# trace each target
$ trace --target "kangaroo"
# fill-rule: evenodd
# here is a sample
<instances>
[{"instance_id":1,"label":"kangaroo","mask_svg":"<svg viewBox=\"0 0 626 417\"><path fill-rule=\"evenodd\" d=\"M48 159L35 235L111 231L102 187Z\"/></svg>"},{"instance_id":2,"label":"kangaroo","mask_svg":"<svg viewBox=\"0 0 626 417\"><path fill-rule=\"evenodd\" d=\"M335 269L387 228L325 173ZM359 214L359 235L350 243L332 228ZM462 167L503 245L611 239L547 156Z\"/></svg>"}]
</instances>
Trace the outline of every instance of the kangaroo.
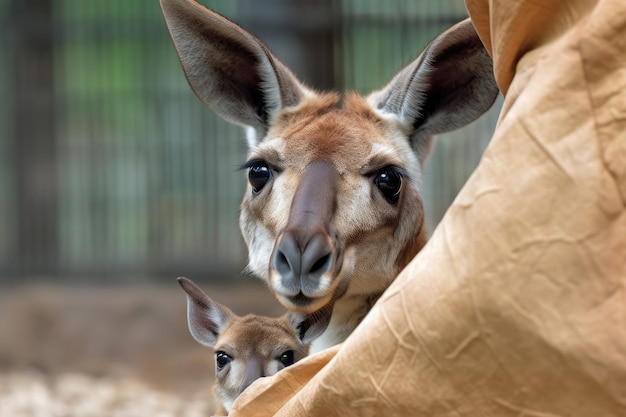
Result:
<instances>
[{"instance_id":1,"label":"kangaroo","mask_svg":"<svg viewBox=\"0 0 626 417\"><path fill-rule=\"evenodd\" d=\"M181 277L177 280L187 295L187 319L189 330L193 338L201 344L213 348L215 353L215 368L216 380L214 390L219 403L215 415L228 415L234 401L252 382L261 377L270 376L307 356L311 341L324 331L330 319L331 311L325 310L309 316L289 312L282 317L274 318L251 314L240 317L224 306L214 301L203 292L201 288L189 279Z\"/></svg>"},{"instance_id":2,"label":"kangaroo","mask_svg":"<svg viewBox=\"0 0 626 417\"><path fill-rule=\"evenodd\" d=\"M254 36L229 20L191 0L161 0L162 10L186 77L195 95L225 120L245 126L249 151L243 167L247 172L248 186L241 206L240 227L249 252L248 269L267 283L279 302L291 311L308 314L334 304L331 321L323 335L313 342L312 351L318 351L343 341L356 327L382 293L425 244L427 236L421 191L423 167L430 153L435 135L460 128L476 119L491 107L498 93L491 60L469 19L460 22L436 37L415 60L399 71L388 84L366 96L355 94L319 93L307 87Z\"/></svg>"}]
</instances>

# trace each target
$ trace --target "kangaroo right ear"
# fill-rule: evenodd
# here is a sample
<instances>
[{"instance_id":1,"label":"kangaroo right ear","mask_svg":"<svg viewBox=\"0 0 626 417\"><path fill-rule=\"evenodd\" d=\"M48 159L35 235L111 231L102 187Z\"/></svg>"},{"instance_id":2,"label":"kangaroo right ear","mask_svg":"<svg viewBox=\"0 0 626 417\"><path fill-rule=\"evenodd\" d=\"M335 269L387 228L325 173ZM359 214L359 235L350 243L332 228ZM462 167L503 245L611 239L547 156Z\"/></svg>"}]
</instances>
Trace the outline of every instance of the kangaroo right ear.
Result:
<instances>
[{"instance_id":1,"label":"kangaroo right ear","mask_svg":"<svg viewBox=\"0 0 626 417\"><path fill-rule=\"evenodd\" d=\"M265 135L268 125L281 109L298 104L305 95L314 94L303 87L292 73L268 51L267 47L252 35L234 23L191 0L161 0L161 7L189 84L200 99L219 115L229 121L254 128L256 135L250 142L259 141Z\"/></svg>"},{"instance_id":2,"label":"kangaroo right ear","mask_svg":"<svg viewBox=\"0 0 626 417\"><path fill-rule=\"evenodd\" d=\"M450 131L463 127L478 118L492 106L499 92L494 76L492 59L479 38L470 19L466 19L437 36L425 49L420 56L403 69L382 90L371 93L367 100L379 111L385 114L394 115L408 129L410 142L422 164L426 161L431 148L433 135Z\"/></svg>"},{"instance_id":3,"label":"kangaroo right ear","mask_svg":"<svg viewBox=\"0 0 626 417\"><path fill-rule=\"evenodd\" d=\"M231 310L210 299L193 281L184 277L180 277L176 279L187 295L187 317L189 330L194 339L203 345L211 347L215 346L220 333L232 319L234 315Z\"/></svg>"}]
</instances>

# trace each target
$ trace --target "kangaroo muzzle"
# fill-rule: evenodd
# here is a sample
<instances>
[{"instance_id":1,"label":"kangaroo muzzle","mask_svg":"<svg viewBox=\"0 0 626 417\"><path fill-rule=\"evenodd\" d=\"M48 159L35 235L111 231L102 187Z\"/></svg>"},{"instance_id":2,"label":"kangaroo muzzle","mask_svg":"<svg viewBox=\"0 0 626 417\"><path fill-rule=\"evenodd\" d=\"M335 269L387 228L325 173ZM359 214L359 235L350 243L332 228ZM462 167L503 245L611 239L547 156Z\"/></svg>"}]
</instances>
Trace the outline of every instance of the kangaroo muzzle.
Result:
<instances>
[{"instance_id":1,"label":"kangaroo muzzle","mask_svg":"<svg viewBox=\"0 0 626 417\"><path fill-rule=\"evenodd\" d=\"M277 240L270 261L270 285L281 303L289 309L301 312L310 312L320 308L330 300L335 286L333 282L338 268L338 251L330 230L336 206L336 179L339 174L333 164L324 160L315 160L307 166L293 199L287 224Z\"/></svg>"}]
</instances>

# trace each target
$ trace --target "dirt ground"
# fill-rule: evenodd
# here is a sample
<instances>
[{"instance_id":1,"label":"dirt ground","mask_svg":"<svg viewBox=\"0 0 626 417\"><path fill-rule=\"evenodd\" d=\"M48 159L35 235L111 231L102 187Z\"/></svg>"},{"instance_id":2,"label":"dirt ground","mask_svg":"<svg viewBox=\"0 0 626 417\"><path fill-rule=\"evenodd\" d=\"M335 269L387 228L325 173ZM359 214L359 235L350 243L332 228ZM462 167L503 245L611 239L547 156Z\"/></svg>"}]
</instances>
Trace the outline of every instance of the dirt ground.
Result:
<instances>
[{"instance_id":1,"label":"dirt ground","mask_svg":"<svg viewBox=\"0 0 626 417\"><path fill-rule=\"evenodd\" d=\"M182 290L173 279L171 284L156 286L69 287L46 285L32 285L0 289L0 417L89 417L112 416L126 417L209 416L214 407L211 389L214 371L212 350L197 344L189 335L186 325L186 300ZM276 316L283 312L267 289L260 283L251 279L226 286L217 286L198 282L212 298L230 307L239 314L254 313Z\"/></svg>"}]
</instances>

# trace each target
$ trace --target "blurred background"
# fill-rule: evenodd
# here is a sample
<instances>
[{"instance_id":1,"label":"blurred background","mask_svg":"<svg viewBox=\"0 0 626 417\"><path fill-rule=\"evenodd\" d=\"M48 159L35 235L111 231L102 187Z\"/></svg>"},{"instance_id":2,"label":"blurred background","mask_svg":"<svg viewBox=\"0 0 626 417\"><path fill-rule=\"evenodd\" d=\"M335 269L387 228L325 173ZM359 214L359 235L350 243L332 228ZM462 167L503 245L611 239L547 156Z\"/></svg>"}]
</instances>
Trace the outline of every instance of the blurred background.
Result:
<instances>
[{"instance_id":1,"label":"blurred background","mask_svg":"<svg viewBox=\"0 0 626 417\"><path fill-rule=\"evenodd\" d=\"M188 336L185 319L185 298L173 278L183 275L198 281L214 298L241 313L253 312L275 315L281 312L266 289L253 278L242 274L248 256L238 228L238 208L246 182L245 173L236 170L246 159L244 131L221 120L199 102L186 83L157 0L0 0L0 416L146 415L146 409L136 408L138 397L144 398L164 415L200 415L211 407L212 356ZM462 0L299 0L202 0L203 4L230 18L255 34L307 84L317 89L356 90L364 94L385 84L399 68L411 61L434 36L467 16ZM429 229L433 230L479 160L493 132L501 103L499 99L491 111L469 127L440 137L425 170L424 197ZM81 386L101 394L99 401L83 399Z\"/></svg>"}]
</instances>

